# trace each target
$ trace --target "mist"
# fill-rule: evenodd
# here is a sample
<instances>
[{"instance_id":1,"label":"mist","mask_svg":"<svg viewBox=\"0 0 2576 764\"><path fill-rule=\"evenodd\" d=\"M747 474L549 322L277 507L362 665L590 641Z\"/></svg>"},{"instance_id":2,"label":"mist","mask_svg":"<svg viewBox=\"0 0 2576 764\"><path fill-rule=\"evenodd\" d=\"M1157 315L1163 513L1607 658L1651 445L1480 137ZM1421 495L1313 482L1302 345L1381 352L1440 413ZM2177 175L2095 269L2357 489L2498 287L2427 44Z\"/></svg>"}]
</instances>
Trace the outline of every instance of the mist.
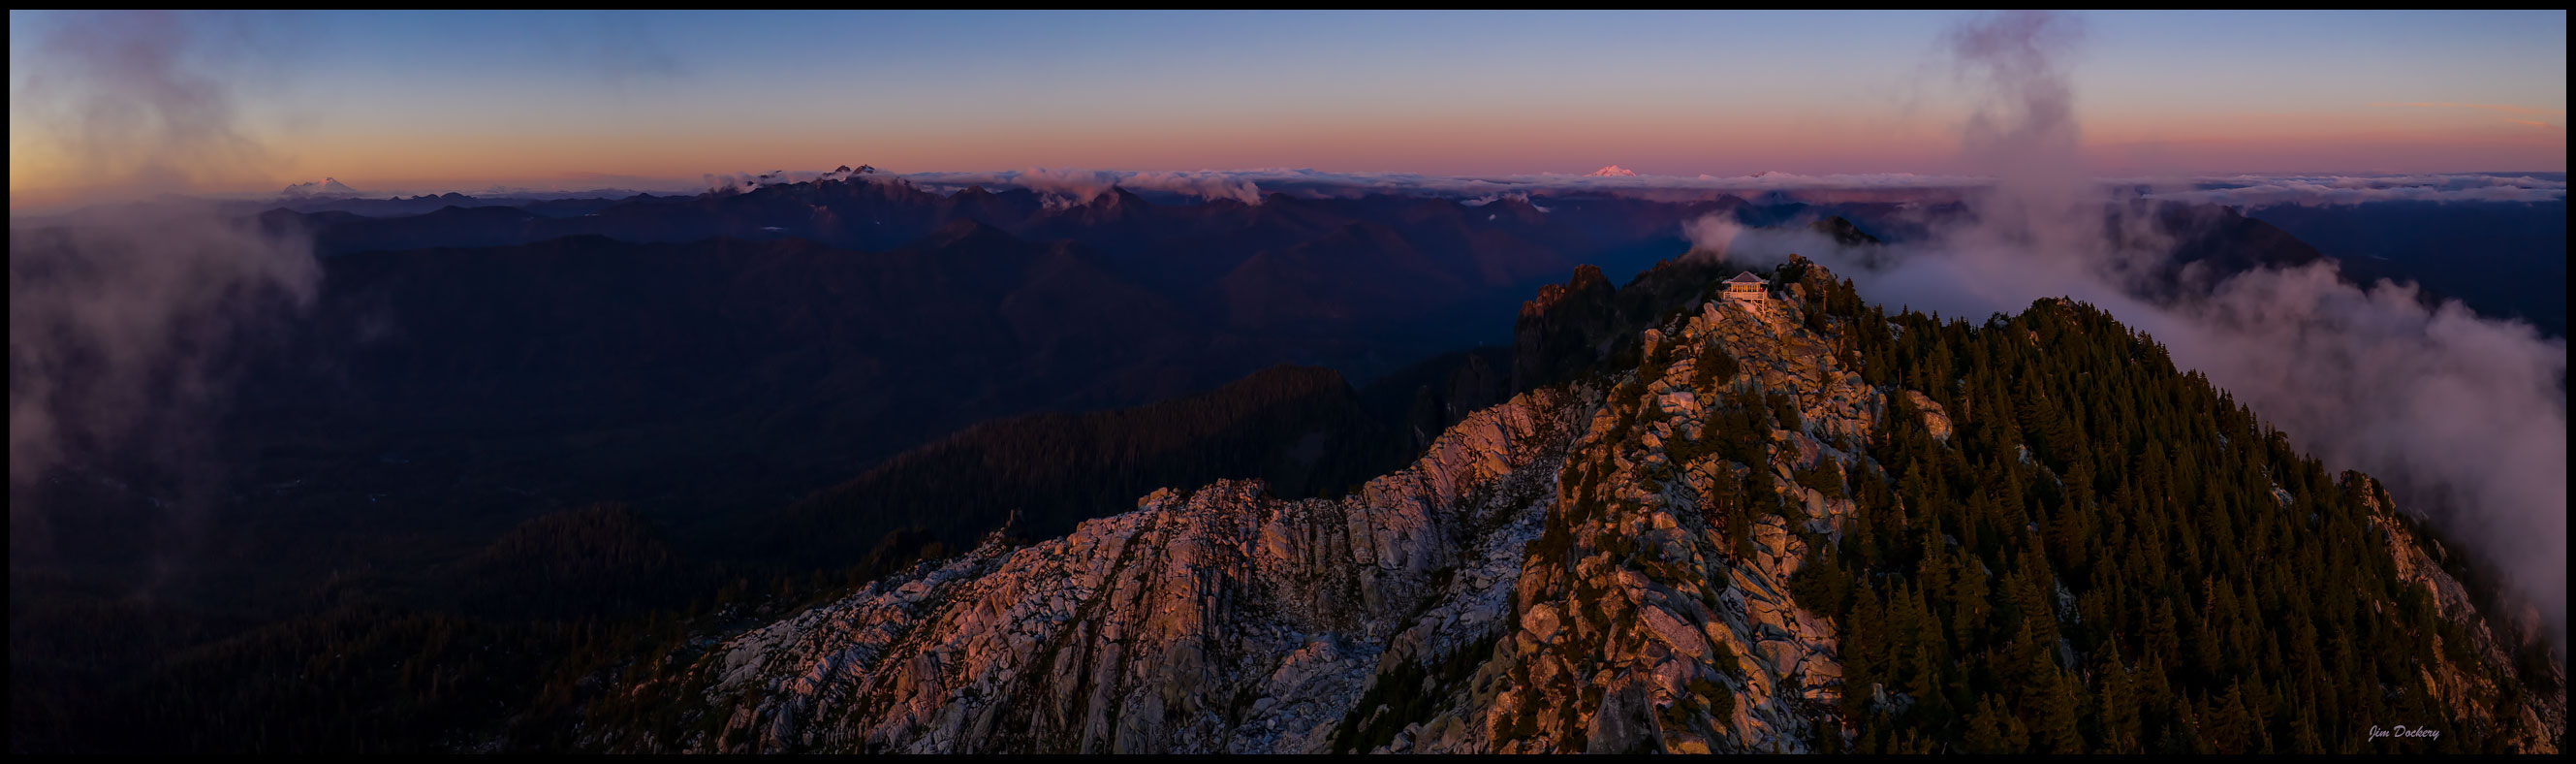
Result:
<instances>
[{"instance_id":1,"label":"mist","mask_svg":"<svg viewBox=\"0 0 2576 764\"><path fill-rule=\"evenodd\" d=\"M2454 300L2427 306L2414 285L2379 282L2364 290L2343 282L2329 261L2298 268L2265 268L2222 278L2185 271L2212 287L2168 301L2143 300L2140 277L2166 262L2182 232L2165 230L2143 207L2115 206L2079 160L2080 131L2065 65L2084 37L2074 18L2017 11L1983 18L1950 31L1945 64L1981 98L1960 129L1963 157L1996 180L1987 192L1968 196L1969 214L1935 228L1929 240L1863 251L1806 230L1748 230L1718 217L1695 222L1686 229L1698 249L1770 260L1801 253L1853 279L1864 296L1879 304L1970 317L2022 311L2035 299L2064 296L2094 304L2165 345L2178 366L2199 371L2332 470L2357 469L2383 480L2399 503L2503 570L2555 640L2566 638L2566 345L2522 322L2481 318Z\"/></svg>"},{"instance_id":2,"label":"mist","mask_svg":"<svg viewBox=\"0 0 2576 764\"><path fill-rule=\"evenodd\" d=\"M29 148L91 169L98 206L56 218L12 220L10 234L10 458L12 550L47 550L49 511L20 492L61 468L148 482L160 527L133 529L145 537L178 541L203 522L229 456L214 432L238 378L244 339L268 335L314 300L321 276L308 236L221 214L214 204L175 198L272 156L238 125L233 87L197 62L254 54L232 17L149 12L74 14L46 33L36 65L12 96L13 130L22 116L34 128ZM164 553L163 568L185 549Z\"/></svg>"}]
</instances>

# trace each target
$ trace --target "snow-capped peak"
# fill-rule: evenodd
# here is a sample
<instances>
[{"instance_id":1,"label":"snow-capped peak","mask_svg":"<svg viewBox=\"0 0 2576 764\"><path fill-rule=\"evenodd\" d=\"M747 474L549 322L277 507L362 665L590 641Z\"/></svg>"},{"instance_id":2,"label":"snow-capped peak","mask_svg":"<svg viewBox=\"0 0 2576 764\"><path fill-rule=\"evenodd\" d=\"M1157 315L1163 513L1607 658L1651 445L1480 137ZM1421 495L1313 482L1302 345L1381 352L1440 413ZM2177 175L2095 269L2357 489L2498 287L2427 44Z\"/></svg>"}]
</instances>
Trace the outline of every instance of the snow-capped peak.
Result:
<instances>
[{"instance_id":1,"label":"snow-capped peak","mask_svg":"<svg viewBox=\"0 0 2576 764\"><path fill-rule=\"evenodd\" d=\"M281 191L280 196L298 198L358 196L363 193L342 183L333 178L327 177L324 181L317 183L309 182L290 185Z\"/></svg>"},{"instance_id":2,"label":"snow-capped peak","mask_svg":"<svg viewBox=\"0 0 2576 764\"><path fill-rule=\"evenodd\" d=\"M1637 173L1614 164L1615 165L1606 166L1589 174L1589 176L1600 177L1635 177Z\"/></svg>"}]
</instances>

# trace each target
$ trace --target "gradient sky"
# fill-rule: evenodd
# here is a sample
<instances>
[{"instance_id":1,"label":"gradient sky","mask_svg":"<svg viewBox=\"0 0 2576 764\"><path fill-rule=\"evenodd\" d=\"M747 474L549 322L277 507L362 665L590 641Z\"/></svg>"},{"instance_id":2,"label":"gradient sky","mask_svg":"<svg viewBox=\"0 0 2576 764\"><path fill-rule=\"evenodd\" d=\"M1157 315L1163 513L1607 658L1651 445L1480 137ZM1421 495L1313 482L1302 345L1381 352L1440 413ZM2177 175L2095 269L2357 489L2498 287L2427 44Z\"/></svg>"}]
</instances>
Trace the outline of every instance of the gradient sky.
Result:
<instances>
[{"instance_id":1,"label":"gradient sky","mask_svg":"<svg viewBox=\"0 0 2576 764\"><path fill-rule=\"evenodd\" d=\"M1063 167L1178 170L1277 167L1479 175L1586 172L1613 162L1649 174L1940 172L1957 169L1957 129L1970 103L1943 55L1942 34L1967 16L1952 12L1580 13L357 13L207 14L109 19L11 11L11 204L130 176L152 130L96 128L122 113L80 100L101 83L135 84L67 62L67 52L140 27L144 46L179 57L185 85L204 85L243 140L220 148L224 160L151 177L208 191L264 190L330 175L361 189L469 190L494 184L579 188L650 178L871 163L896 172ZM2076 13L2084 34L2068 55L2092 169L2105 174L2248 172L2338 173L2566 170L2566 12L2300 12Z\"/></svg>"}]
</instances>

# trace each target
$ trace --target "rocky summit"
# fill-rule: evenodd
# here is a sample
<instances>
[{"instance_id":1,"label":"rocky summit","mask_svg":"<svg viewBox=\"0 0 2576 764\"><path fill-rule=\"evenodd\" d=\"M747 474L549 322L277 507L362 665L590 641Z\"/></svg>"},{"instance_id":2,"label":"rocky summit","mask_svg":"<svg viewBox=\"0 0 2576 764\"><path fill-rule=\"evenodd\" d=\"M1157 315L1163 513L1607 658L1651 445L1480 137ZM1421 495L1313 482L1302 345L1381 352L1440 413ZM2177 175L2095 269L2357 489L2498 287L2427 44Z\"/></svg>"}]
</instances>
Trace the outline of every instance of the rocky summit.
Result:
<instances>
[{"instance_id":1,"label":"rocky summit","mask_svg":"<svg viewBox=\"0 0 2576 764\"><path fill-rule=\"evenodd\" d=\"M658 724L594 725L580 735L599 750L705 752L1800 752L1862 749L1879 723L1948 702L1940 693L1878 675L1896 658L1870 657L1874 681L1847 680L1846 653L1886 651L1850 641L1856 627L1885 642L1889 625L1852 608L1850 589L1802 583L1801 568L1833 565L1834 548L1876 542L1862 497L1914 494L1859 489L1889 474L1867 445L1900 427L1952 452L1987 432L1972 410L1853 367L1886 321L1830 307L1850 286L1808 262L1780 268L1767 303L1699 298L1637 335L1634 365L1601 368L1466 416L1408 466L1336 499L1278 500L1253 480L1153 492L1128 513L1087 521L1065 537L1016 545L999 533L972 552L917 566L804 612L736 634L612 695L662 712ZM2362 494L2388 560L2362 566L2400 592L2420 589L2474 649L2443 651L2392 691L2429 690L2442 717L2484 730L2501 750L2553 751L2564 727L2564 681L2504 693L2497 678L2516 675L2511 650L2366 476L2348 475L2343 485L2273 487L2283 505L2309 506L2301 490ZM2036 653L2041 676L2070 676L2143 658L2069 638ZM2022 609L2021 631L2074 629L2092 610L2061 582ZM1962 743L1917 742L1918 750L2051 745L2044 702L2032 729L1967 725ZM2072 742L2115 750L2138 746L2110 700ZM2222 701L2175 690L2169 731L2218 724ZM2069 685L2113 687L2088 698L2131 692L2125 667ZM2006 541L1949 540L1963 551Z\"/></svg>"}]
</instances>

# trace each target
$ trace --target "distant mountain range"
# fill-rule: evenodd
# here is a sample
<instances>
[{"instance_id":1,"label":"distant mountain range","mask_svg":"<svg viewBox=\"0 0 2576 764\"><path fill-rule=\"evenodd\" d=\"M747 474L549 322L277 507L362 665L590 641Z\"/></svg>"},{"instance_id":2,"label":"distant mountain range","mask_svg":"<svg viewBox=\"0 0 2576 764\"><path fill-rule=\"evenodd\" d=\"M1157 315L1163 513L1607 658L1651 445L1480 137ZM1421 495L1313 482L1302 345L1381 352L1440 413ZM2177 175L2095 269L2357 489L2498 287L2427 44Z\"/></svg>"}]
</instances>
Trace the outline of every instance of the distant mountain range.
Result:
<instances>
[{"instance_id":1,"label":"distant mountain range","mask_svg":"<svg viewBox=\"0 0 2576 764\"><path fill-rule=\"evenodd\" d=\"M1683 223L1716 214L1753 226L1808 225L1850 245L1918 236L1924 211L1886 203L1811 204L1787 198L1657 201L1611 196L1466 200L1397 196L1321 200L1274 193L1260 202L1156 203L1117 187L1081 201L1022 189L931 192L901 180L857 171L685 197L544 200L464 207L443 196L401 201L442 206L419 214L370 216L338 210L261 212L263 225L309 231L326 259L322 294L309 316L252 363L233 418L253 453L295 453L295 459L254 459L256 481L285 482L323 473L402 507L433 476L491 482L522 513L568 501L622 499L663 520L767 507L859 473L897 453L994 417L1139 405L1203 390L1280 363L1333 367L1356 388L1446 350L1557 342L1511 328L1525 298L1587 264L1605 288L1688 248ZM2161 218L2180 231L2174 273L2151 274L2172 290L2182 264L2205 263L2219 273L2323 257L2294 236L2225 208L2162 205ZM1520 387L1563 378L1557 349L1522 347L1493 374ZM1614 307L1624 326L1651 317Z\"/></svg>"},{"instance_id":2,"label":"distant mountain range","mask_svg":"<svg viewBox=\"0 0 2576 764\"><path fill-rule=\"evenodd\" d=\"M2546 335L2565 337L2567 300L2567 202L2563 199L2552 202L2452 202L2390 201L2341 206L2281 205L2247 209L2246 216L2274 225L2341 262L2347 273L2363 278L2404 278L2465 302L2486 314L2526 319Z\"/></svg>"},{"instance_id":3,"label":"distant mountain range","mask_svg":"<svg viewBox=\"0 0 2576 764\"><path fill-rule=\"evenodd\" d=\"M329 207L259 212L263 225L310 232L326 261L321 298L293 333L263 339L233 416L250 454L295 454L248 459L246 481L286 482L329 473L359 495L399 504L433 477L487 481L523 514L568 501L622 499L661 519L766 507L848 478L899 452L993 417L1138 405L1203 390L1280 363L1333 367L1356 388L1445 351L1537 344L1491 362L1493 376L1519 388L1563 377L1568 349L1545 331L1511 331L1524 299L1588 265L1604 290L1689 247L1682 224L1715 214L1752 226L1810 226L1849 246L1922 237L1926 221L1960 211L1880 202L1813 204L1788 196L1661 201L1612 196L1451 199L1410 196L1157 203L1115 186L1083 200L1022 189L931 192L899 179L853 169L804 182L772 182L693 196L528 200L496 205L454 195L377 201L368 215ZM2145 280L2175 290L2184 264L2219 272L2316 261L2325 255L2277 227L2223 207L2165 204L2154 209L2178 238L2172 271ZM1579 335L1646 319L1632 308L1610 307L1594 318L1547 317ZM414 214L388 214L397 205L437 208Z\"/></svg>"}]
</instances>

